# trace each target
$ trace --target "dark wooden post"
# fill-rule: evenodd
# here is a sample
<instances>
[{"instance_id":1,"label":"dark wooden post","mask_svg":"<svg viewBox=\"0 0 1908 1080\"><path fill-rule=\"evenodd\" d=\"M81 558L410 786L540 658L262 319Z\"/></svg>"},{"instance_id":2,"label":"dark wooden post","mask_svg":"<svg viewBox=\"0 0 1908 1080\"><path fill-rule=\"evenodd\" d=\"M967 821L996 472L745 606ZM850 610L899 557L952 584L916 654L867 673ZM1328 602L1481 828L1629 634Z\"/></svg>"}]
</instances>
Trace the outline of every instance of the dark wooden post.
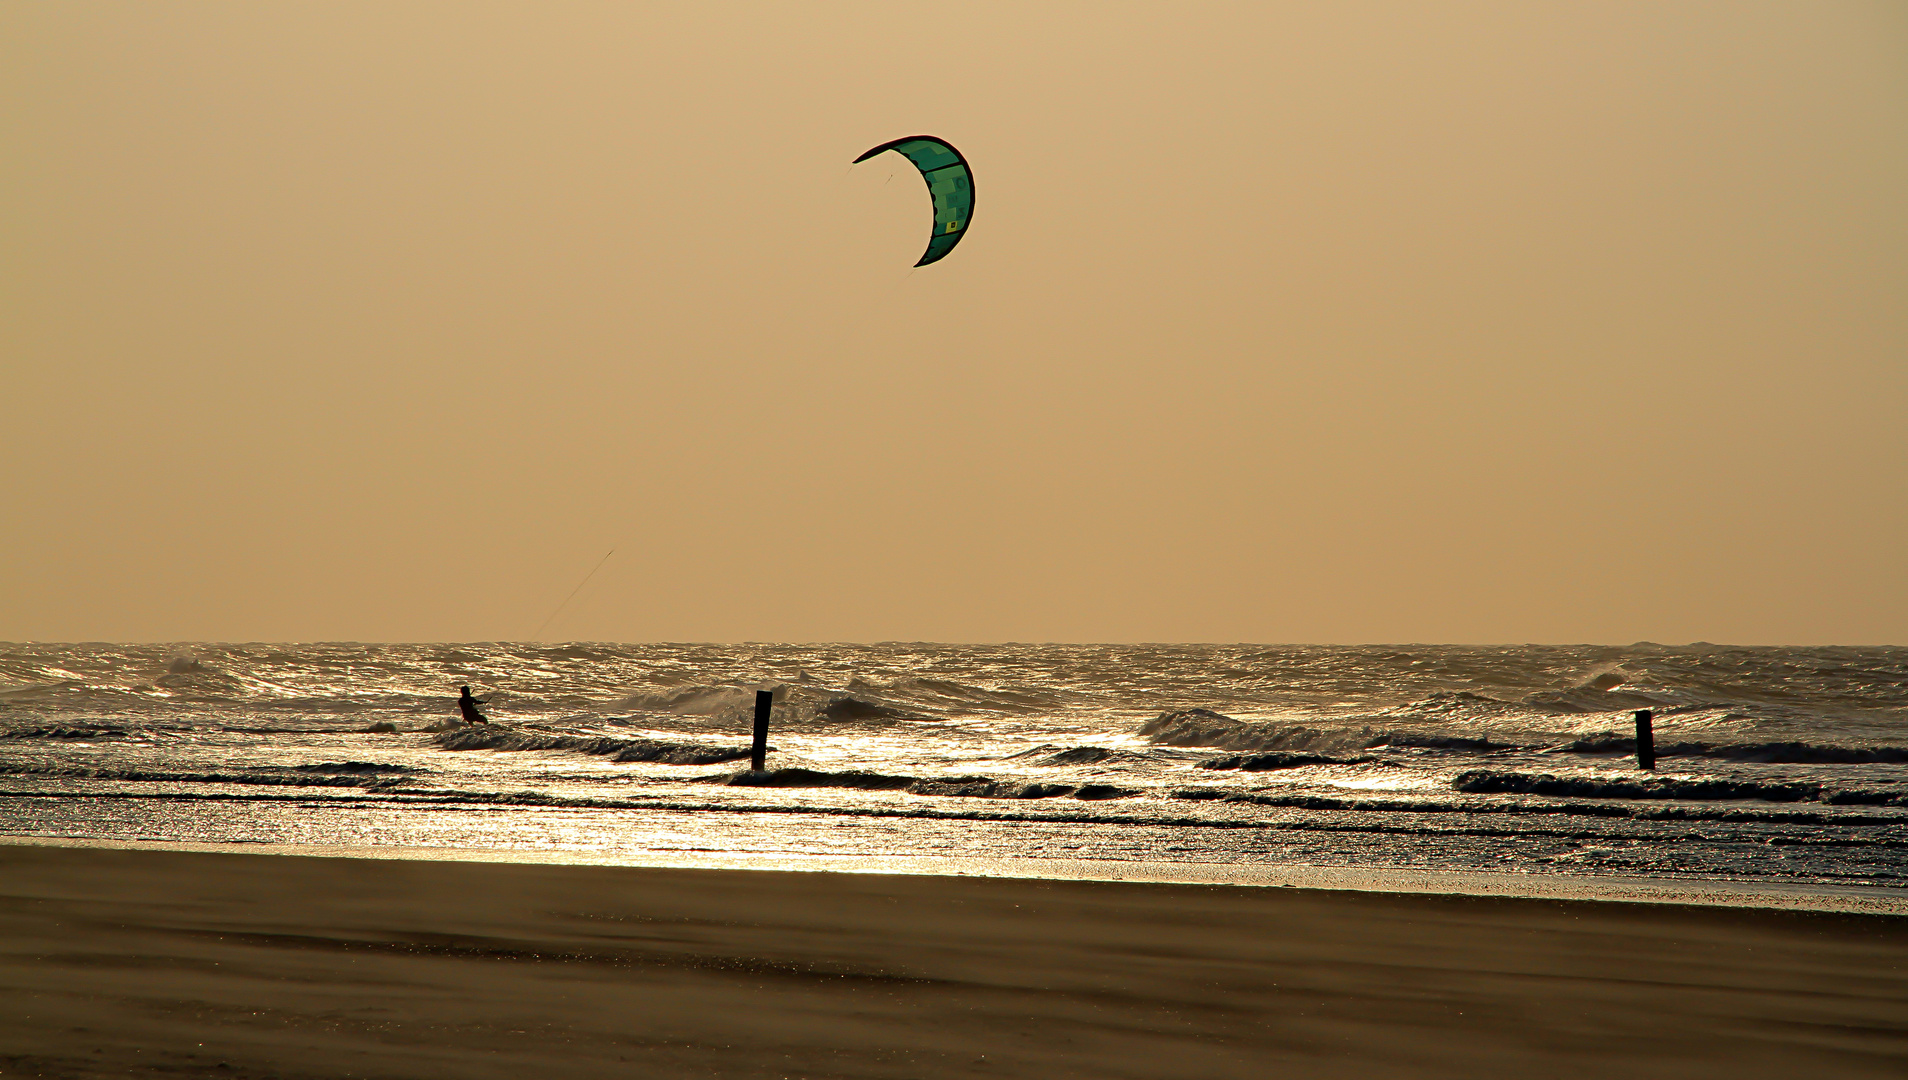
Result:
<instances>
[{"instance_id":1,"label":"dark wooden post","mask_svg":"<svg viewBox=\"0 0 1908 1080\"><path fill-rule=\"evenodd\" d=\"M1655 763L1652 726L1652 710L1635 711L1636 753L1638 768L1653 771Z\"/></svg>"},{"instance_id":2,"label":"dark wooden post","mask_svg":"<svg viewBox=\"0 0 1908 1080\"><path fill-rule=\"evenodd\" d=\"M770 714L773 702L773 692L761 689L756 695L754 718L753 739L751 754L751 770L759 772L764 770Z\"/></svg>"}]
</instances>

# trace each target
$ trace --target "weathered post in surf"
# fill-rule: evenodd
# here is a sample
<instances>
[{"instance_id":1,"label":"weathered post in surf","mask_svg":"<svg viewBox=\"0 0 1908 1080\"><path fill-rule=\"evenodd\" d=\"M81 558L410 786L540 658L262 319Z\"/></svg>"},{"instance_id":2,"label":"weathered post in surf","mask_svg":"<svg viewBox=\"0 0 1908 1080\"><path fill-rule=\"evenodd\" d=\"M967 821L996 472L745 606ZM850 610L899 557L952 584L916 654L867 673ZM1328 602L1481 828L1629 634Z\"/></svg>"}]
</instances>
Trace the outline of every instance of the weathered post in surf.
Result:
<instances>
[{"instance_id":1,"label":"weathered post in surf","mask_svg":"<svg viewBox=\"0 0 1908 1080\"><path fill-rule=\"evenodd\" d=\"M756 693L751 761L751 770L757 772L764 771L769 719L773 701L773 691L761 690Z\"/></svg>"},{"instance_id":2,"label":"weathered post in surf","mask_svg":"<svg viewBox=\"0 0 1908 1080\"><path fill-rule=\"evenodd\" d=\"M1655 762L1652 726L1653 711L1645 709L1635 712L1636 751L1637 763L1640 769L1653 771Z\"/></svg>"}]
</instances>

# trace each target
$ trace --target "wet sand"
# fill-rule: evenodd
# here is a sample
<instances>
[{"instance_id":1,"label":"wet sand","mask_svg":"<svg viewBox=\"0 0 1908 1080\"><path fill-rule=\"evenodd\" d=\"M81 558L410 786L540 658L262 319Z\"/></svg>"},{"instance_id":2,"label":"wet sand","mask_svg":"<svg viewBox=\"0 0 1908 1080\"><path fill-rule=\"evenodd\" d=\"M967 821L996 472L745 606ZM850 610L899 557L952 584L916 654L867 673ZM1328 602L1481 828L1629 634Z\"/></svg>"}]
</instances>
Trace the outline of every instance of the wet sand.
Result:
<instances>
[{"instance_id":1,"label":"wet sand","mask_svg":"<svg viewBox=\"0 0 1908 1080\"><path fill-rule=\"evenodd\" d=\"M0 1076L209 1076L236 1078L889 1077L1897 1077L1908 1075L1908 917L1204 885L378 860L0 845Z\"/></svg>"}]
</instances>

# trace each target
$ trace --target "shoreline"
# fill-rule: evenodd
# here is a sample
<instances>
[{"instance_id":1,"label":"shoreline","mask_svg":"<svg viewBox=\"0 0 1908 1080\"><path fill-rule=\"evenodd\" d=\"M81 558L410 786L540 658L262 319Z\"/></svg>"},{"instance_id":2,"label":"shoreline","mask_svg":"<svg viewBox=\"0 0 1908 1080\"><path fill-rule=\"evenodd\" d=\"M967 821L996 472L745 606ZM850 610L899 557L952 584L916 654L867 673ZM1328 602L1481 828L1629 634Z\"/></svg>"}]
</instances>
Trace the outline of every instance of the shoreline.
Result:
<instances>
[{"instance_id":1,"label":"shoreline","mask_svg":"<svg viewBox=\"0 0 1908 1080\"><path fill-rule=\"evenodd\" d=\"M841 856L764 852L654 851L639 855L607 855L590 851L252 843L201 843L0 835L0 845L294 857L529 865L911 876L1248 887L1394 894L1404 896L1460 896L1731 908L1753 910L1908 916L1908 888L1594 875L1319 866L1310 864L1250 865L1220 863L1128 862L1040 858L966 859L935 856Z\"/></svg>"}]
</instances>

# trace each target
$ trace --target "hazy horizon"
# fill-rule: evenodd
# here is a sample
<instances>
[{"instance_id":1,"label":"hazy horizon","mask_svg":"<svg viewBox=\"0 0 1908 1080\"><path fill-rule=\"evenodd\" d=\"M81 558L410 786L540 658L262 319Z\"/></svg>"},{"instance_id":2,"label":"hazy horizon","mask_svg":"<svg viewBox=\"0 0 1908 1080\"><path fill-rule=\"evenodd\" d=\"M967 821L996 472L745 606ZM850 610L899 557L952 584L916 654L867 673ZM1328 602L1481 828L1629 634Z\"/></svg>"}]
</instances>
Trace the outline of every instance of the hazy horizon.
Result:
<instances>
[{"instance_id":1,"label":"hazy horizon","mask_svg":"<svg viewBox=\"0 0 1908 1080\"><path fill-rule=\"evenodd\" d=\"M1908 7L1887 3L1169 5L761 6L465 3L129 6L0 4L5 260L0 365L0 641L526 641L612 547L617 552L542 632L544 641L1908 644ZM894 154L850 167L867 147L916 132L947 138L972 162L977 199L971 232L949 259L916 271L930 212L920 178Z\"/></svg>"},{"instance_id":2,"label":"hazy horizon","mask_svg":"<svg viewBox=\"0 0 1908 1080\"><path fill-rule=\"evenodd\" d=\"M391 639L231 639L163 638L140 640L88 639L67 640L45 639L0 640L0 644L63 646L199 646L243 648L249 646L389 646L402 645L463 646L524 646L558 648L569 646L673 646L772 647L846 646L863 647L912 646L961 648L1024 647L1055 647L1078 648L1217 647L1361 649L1380 648L1568 648L1685 650L1695 648L1740 649L1896 649L1905 647L1890 643L1858 642L1787 643L1690 641L1686 642L1543 641L1539 642L1491 641L1402 641L1334 642L1121 640L1117 641L1068 640L1064 641L891 639L885 640L664 640L585 639L548 637L537 639L470 639L435 641Z\"/></svg>"}]
</instances>

